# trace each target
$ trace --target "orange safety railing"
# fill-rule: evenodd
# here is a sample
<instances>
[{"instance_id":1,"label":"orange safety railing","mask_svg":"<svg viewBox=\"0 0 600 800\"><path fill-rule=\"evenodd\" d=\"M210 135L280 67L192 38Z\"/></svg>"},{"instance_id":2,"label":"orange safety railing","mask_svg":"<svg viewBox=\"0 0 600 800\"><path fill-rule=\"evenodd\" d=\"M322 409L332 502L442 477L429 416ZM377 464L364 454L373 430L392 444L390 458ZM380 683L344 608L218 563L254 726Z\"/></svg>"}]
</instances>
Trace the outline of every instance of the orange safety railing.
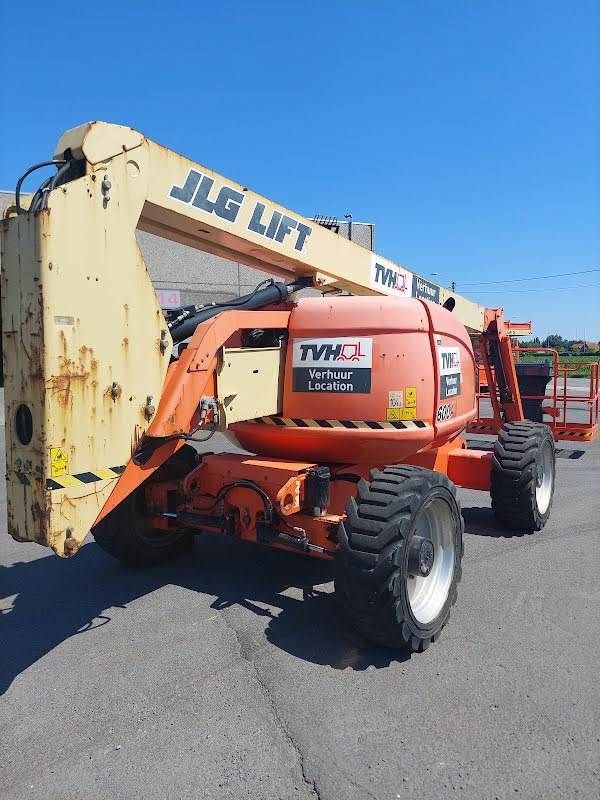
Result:
<instances>
[{"instance_id":1,"label":"orange safety railing","mask_svg":"<svg viewBox=\"0 0 600 800\"><path fill-rule=\"evenodd\" d=\"M578 367L561 361L558 352L551 348L526 348L521 349L516 346L512 349L516 362L523 365L518 356L525 354L543 354L549 358L544 363L550 362L550 380L545 393L538 395L521 393L521 399L526 406L528 401L537 402L541 405L542 419L551 428L555 440L562 440L590 442L597 437L600 408L600 362L592 362L585 365L590 368L589 381L580 387L569 386L568 377L578 370ZM496 434L502 425L502 420L494 415L490 397L493 392L499 401L498 385L488 386L483 367L477 366L477 417L468 427L469 432ZM489 412L491 408L482 409L482 403L486 406L491 406L492 417L483 411Z\"/></svg>"}]
</instances>

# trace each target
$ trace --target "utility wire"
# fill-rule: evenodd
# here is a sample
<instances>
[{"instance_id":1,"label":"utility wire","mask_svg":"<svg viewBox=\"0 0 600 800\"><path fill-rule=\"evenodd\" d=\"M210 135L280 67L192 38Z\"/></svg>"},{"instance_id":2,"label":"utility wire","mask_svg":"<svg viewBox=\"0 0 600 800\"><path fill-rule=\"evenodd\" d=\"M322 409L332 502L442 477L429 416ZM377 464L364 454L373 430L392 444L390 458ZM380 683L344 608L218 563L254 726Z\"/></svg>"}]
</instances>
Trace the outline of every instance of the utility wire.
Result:
<instances>
[{"instance_id":1,"label":"utility wire","mask_svg":"<svg viewBox=\"0 0 600 800\"><path fill-rule=\"evenodd\" d=\"M591 284L577 285L558 287L553 287L517 290L512 289L488 290L475 291L475 294L488 294L492 292L496 293L500 291L503 293L533 293L553 291L573 290L600 286L600 283L593 283Z\"/></svg>"},{"instance_id":2,"label":"utility wire","mask_svg":"<svg viewBox=\"0 0 600 800\"><path fill-rule=\"evenodd\" d=\"M459 282L461 287L465 287L485 285L495 285L505 283L522 282L536 280L549 279L559 277L593 273L594 272L600 272L600 267L595 267L584 270L571 272L558 273L550 275L535 276L519 278L498 280L499 281L477 282L467 283Z\"/></svg>"}]
</instances>

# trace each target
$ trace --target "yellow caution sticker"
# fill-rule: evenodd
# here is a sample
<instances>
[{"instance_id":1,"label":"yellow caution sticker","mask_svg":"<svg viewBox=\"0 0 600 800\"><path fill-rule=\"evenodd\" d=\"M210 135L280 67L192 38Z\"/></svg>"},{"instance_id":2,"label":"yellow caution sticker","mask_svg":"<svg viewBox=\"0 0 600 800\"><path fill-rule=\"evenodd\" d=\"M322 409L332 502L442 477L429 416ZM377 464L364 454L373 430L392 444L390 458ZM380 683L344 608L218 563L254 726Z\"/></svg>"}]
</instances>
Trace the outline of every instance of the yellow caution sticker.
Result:
<instances>
[{"instance_id":1,"label":"yellow caution sticker","mask_svg":"<svg viewBox=\"0 0 600 800\"><path fill-rule=\"evenodd\" d=\"M62 447L57 447L53 448L50 448L50 467L51 477L59 477L67 474L69 469L69 460L67 452Z\"/></svg>"},{"instance_id":2,"label":"yellow caution sticker","mask_svg":"<svg viewBox=\"0 0 600 800\"><path fill-rule=\"evenodd\" d=\"M416 387L406 387L404 394L405 405L407 409L412 408L416 408L417 400L417 391ZM409 418L414 419L414 416Z\"/></svg>"},{"instance_id":3,"label":"yellow caution sticker","mask_svg":"<svg viewBox=\"0 0 600 800\"><path fill-rule=\"evenodd\" d=\"M386 421L407 421L416 419L416 408L396 408L388 407L386 411Z\"/></svg>"}]
</instances>

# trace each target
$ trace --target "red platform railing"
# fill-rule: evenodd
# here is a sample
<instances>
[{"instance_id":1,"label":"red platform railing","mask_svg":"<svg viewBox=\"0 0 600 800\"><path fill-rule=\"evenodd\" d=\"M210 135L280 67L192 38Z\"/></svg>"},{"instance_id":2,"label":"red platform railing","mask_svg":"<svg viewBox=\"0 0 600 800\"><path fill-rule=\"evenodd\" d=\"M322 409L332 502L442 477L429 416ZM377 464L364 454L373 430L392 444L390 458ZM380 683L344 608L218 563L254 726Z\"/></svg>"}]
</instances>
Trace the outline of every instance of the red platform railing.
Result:
<instances>
[{"instance_id":1,"label":"red platform railing","mask_svg":"<svg viewBox=\"0 0 600 800\"><path fill-rule=\"evenodd\" d=\"M523 363L519 357L525 354L540 354L547 357L542 363L550 363L550 381L544 395L521 394L521 401L536 401L540 403L544 422L552 430L555 440L590 442L597 437L600 406L600 363L596 362L587 363L590 373L588 381L580 387L569 387L568 378L580 369L580 365L576 366L560 360L558 352L551 348L534 348L520 349L516 347L512 349L515 362ZM499 400L498 385L488 387L483 368L477 367L477 417L468 427L468 432L496 434L504 421L494 413L491 398L492 394ZM482 410L482 403L485 407L485 412L491 412L491 417Z\"/></svg>"}]
</instances>

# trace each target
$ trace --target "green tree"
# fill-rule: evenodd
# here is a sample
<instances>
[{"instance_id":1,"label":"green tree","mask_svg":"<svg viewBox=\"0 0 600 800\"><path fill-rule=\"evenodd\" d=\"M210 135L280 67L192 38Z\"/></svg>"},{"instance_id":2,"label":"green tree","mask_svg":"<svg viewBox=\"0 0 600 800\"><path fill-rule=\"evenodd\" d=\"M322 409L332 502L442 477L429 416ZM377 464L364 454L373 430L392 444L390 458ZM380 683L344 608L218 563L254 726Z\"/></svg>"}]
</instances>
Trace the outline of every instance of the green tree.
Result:
<instances>
[{"instance_id":1,"label":"green tree","mask_svg":"<svg viewBox=\"0 0 600 800\"><path fill-rule=\"evenodd\" d=\"M519 347L523 349L532 348L536 348L542 346L539 338L536 337L530 340L523 340L519 341Z\"/></svg>"},{"instance_id":2,"label":"green tree","mask_svg":"<svg viewBox=\"0 0 600 800\"><path fill-rule=\"evenodd\" d=\"M561 336L557 334L553 334L546 337L543 342L544 347L552 348L560 351L568 348L569 342Z\"/></svg>"}]
</instances>

